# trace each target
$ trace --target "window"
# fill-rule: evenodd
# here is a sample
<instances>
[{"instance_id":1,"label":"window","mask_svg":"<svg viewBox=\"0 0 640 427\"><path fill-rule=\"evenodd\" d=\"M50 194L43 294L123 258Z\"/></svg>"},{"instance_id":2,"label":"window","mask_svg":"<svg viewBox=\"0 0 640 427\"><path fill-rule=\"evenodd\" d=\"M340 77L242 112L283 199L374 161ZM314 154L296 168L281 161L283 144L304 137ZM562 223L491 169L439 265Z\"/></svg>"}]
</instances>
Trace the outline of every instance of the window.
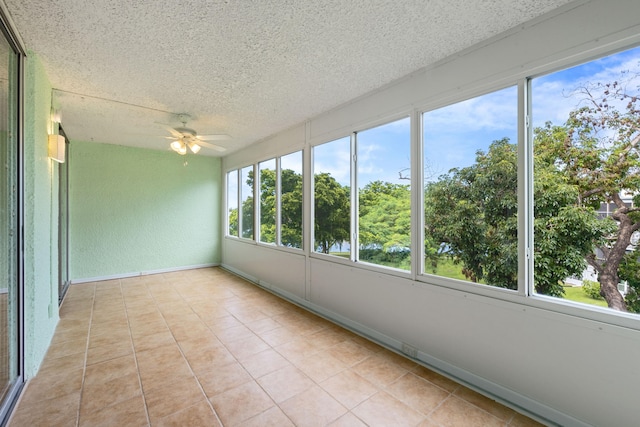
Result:
<instances>
[{"instance_id":1,"label":"window","mask_svg":"<svg viewBox=\"0 0 640 427\"><path fill-rule=\"evenodd\" d=\"M227 231L229 236L238 237L239 226L238 205L238 170L234 170L227 173L227 219L228 227Z\"/></svg>"},{"instance_id":2,"label":"window","mask_svg":"<svg viewBox=\"0 0 640 427\"><path fill-rule=\"evenodd\" d=\"M302 248L302 213L303 199L302 150L285 156L259 163L260 183L260 242L274 244L291 248Z\"/></svg>"},{"instance_id":3,"label":"window","mask_svg":"<svg viewBox=\"0 0 640 427\"><path fill-rule=\"evenodd\" d=\"M424 273L454 279L517 290L518 263L517 238L517 94L516 86L504 89L428 112L423 114L424 177Z\"/></svg>"},{"instance_id":4,"label":"window","mask_svg":"<svg viewBox=\"0 0 640 427\"><path fill-rule=\"evenodd\" d=\"M275 244L276 242L276 160L272 159L259 164L260 184L260 232L259 234L261 242Z\"/></svg>"},{"instance_id":5,"label":"window","mask_svg":"<svg viewBox=\"0 0 640 427\"><path fill-rule=\"evenodd\" d=\"M640 136L640 48L636 48L531 80L534 172L534 293L627 311L640 312L640 281L637 273L640 268L640 259L633 233L640 225L640 153L637 146ZM577 285L571 286L575 282L567 279L573 276L582 278Z\"/></svg>"},{"instance_id":6,"label":"window","mask_svg":"<svg viewBox=\"0 0 640 427\"><path fill-rule=\"evenodd\" d=\"M254 198L253 194L254 188L254 170L253 165L240 169L241 190L240 194L241 212L240 218L241 230L241 237L249 239L254 239Z\"/></svg>"},{"instance_id":7,"label":"window","mask_svg":"<svg viewBox=\"0 0 640 427\"><path fill-rule=\"evenodd\" d=\"M238 170L234 170L227 173L227 208L228 236L240 236L247 239L257 239L263 243L298 249L302 249L303 199L303 151L298 151L293 153L261 162L257 165L259 192L259 233L254 233L254 218L256 214L253 194L256 183L254 179L254 166L251 165Z\"/></svg>"},{"instance_id":8,"label":"window","mask_svg":"<svg viewBox=\"0 0 640 427\"><path fill-rule=\"evenodd\" d=\"M349 136L314 147L313 151L314 201L314 251L316 252L346 257L350 256L351 222L350 217L351 206L350 197L350 179L351 145Z\"/></svg>"},{"instance_id":9,"label":"window","mask_svg":"<svg viewBox=\"0 0 640 427\"><path fill-rule=\"evenodd\" d=\"M299 151L280 157L280 243L282 246L301 249L302 245L303 227L302 228L303 214L303 170L302 166L303 158L303 152Z\"/></svg>"},{"instance_id":10,"label":"window","mask_svg":"<svg viewBox=\"0 0 640 427\"><path fill-rule=\"evenodd\" d=\"M411 162L410 143L410 119L406 118L394 122L356 133L358 200L358 260L385 266L407 270L411 269L411 179L410 166Z\"/></svg>"}]
</instances>

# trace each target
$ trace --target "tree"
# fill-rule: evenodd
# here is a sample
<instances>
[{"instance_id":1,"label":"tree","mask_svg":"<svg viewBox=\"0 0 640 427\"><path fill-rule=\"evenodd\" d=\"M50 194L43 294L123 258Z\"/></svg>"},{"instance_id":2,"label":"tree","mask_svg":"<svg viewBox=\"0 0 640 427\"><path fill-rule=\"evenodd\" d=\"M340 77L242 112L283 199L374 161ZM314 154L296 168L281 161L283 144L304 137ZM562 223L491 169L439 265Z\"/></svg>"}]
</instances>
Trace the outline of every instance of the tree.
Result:
<instances>
[{"instance_id":1,"label":"tree","mask_svg":"<svg viewBox=\"0 0 640 427\"><path fill-rule=\"evenodd\" d=\"M594 242L598 250L588 254L586 260L597 272L602 294L610 308L627 312L627 306L617 287L620 278L618 270L630 244L632 234L640 228L640 154L638 147L640 140L640 109L638 105L638 87L631 89L634 76L610 83L598 83L580 88L577 92L583 96L584 106L571 112L565 126L560 128L549 125L536 132L536 152L548 159L547 163L554 165L555 171L565 177L567 184L576 188L575 205L584 209L595 209L602 203L610 203L615 205L607 231ZM633 195L633 206L624 202L622 195L625 191Z\"/></svg>"},{"instance_id":2,"label":"tree","mask_svg":"<svg viewBox=\"0 0 640 427\"><path fill-rule=\"evenodd\" d=\"M260 170L260 241L268 243L276 243L276 171L271 169L261 169Z\"/></svg>"},{"instance_id":3,"label":"tree","mask_svg":"<svg viewBox=\"0 0 640 427\"><path fill-rule=\"evenodd\" d=\"M349 241L350 237L350 196L349 187L340 185L329 173L322 173L314 175L314 189L315 193L314 198L315 202L314 209L315 229L314 227L315 241L315 245L324 253L328 254L331 247L337 244L341 244L345 241Z\"/></svg>"},{"instance_id":4,"label":"tree","mask_svg":"<svg viewBox=\"0 0 640 427\"><path fill-rule=\"evenodd\" d=\"M228 218L229 224L229 228L228 232L230 236L238 236L238 210L237 208L233 208L229 210Z\"/></svg>"},{"instance_id":5,"label":"tree","mask_svg":"<svg viewBox=\"0 0 640 427\"><path fill-rule=\"evenodd\" d=\"M535 129L534 134L534 274L535 289L539 293L559 297L564 294L562 283L568 276L581 275L587 266L587 259L593 255L597 246L604 243L604 237L613 231L615 224L609 219L599 219L593 206L580 203L580 189L566 173L566 169L558 162L557 154L562 151L562 146L569 132L566 126L553 126L549 123L542 128Z\"/></svg>"},{"instance_id":6,"label":"tree","mask_svg":"<svg viewBox=\"0 0 640 427\"><path fill-rule=\"evenodd\" d=\"M517 175L517 156L515 148L506 138L491 144L487 153L479 150L476 154L476 162L471 166L459 169L453 169L447 174L440 176L438 180L427 184L425 191L425 219L426 235L425 240L432 241L440 246L440 252L453 257L454 261L462 264L462 272L468 280L475 282L483 281L490 284L511 289L517 289Z\"/></svg>"},{"instance_id":7,"label":"tree","mask_svg":"<svg viewBox=\"0 0 640 427\"><path fill-rule=\"evenodd\" d=\"M302 212L303 206L303 179L302 175L290 169L283 169L281 172L281 244L285 246L300 248L302 247L302 224L303 216Z\"/></svg>"},{"instance_id":8,"label":"tree","mask_svg":"<svg viewBox=\"0 0 640 427\"><path fill-rule=\"evenodd\" d=\"M517 233L517 148L506 139L492 142L487 152L478 151L474 165L465 168L452 170L437 181L427 185L425 196L425 222L429 239L440 244L444 252L462 264L462 272L472 282L482 281L495 286L517 289L518 268ZM535 288L538 293L561 297L563 293L561 282L569 276L580 274L586 266L585 258L593 252L594 245L610 228L606 222L599 221L593 209L576 205L577 190L556 167L553 156L548 156L541 142L537 147L534 193L535 204L534 247ZM554 128L549 128L552 136L563 132Z\"/></svg>"},{"instance_id":9,"label":"tree","mask_svg":"<svg viewBox=\"0 0 640 427\"><path fill-rule=\"evenodd\" d=\"M361 260L387 264L399 268L407 267L406 259L410 256L411 238L411 197L410 186L379 181L375 181L368 184L359 191L359 234L360 256Z\"/></svg>"},{"instance_id":10,"label":"tree","mask_svg":"<svg viewBox=\"0 0 640 427\"><path fill-rule=\"evenodd\" d=\"M280 176L280 214L281 220L280 243L284 246L300 248L302 244L302 175L289 169L282 169ZM260 169L260 238L262 242L276 243L276 171L272 169ZM250 175L249 185L253 185L252 173Z\"/></svg>"},{"instance_id":11,"label":"tree","mask_svg":"<svg viewBox=\"0 0 640 427\"><path fill-rule=\"evenodd\" d=\"M628 289L625 298L625 302L628 311L638 313L640 313L640 256L637 247L631 252L626 254L622 259L619 270L619 279L627 281Z\"/></svg>"},{"instance_id":12,"label":"tree","mask_svg":"<svg viewBox=\"0 0 640 427\"><path fill-rule=\"evenodd\" d=\"M255 180L253 170L249 170L247 174L246 183L249 189L245 190L243 187L242 194L245 200L241 200L240 205L242 224L241 237L249 239L254 239L254 216L255 210L253 192ZM237 222L237 217L232 219ZM231 216L235 213L231 212Z\"/></svg>"}]
</instances>

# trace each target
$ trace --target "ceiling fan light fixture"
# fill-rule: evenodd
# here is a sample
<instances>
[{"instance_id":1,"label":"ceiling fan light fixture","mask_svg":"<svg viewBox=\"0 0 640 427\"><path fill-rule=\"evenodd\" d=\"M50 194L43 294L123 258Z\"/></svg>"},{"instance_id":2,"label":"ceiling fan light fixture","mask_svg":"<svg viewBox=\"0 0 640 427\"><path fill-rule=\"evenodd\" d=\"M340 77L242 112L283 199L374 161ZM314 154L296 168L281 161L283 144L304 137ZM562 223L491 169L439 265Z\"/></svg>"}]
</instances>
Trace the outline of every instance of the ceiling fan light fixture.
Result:
<instances>
[{"instance_id":1,"label":"ceiling fan light fixture","mask_svg":"<svg viewBox=\"0 0 640 427\"><path fill-rule=\"evenodd\" d=\"M171 135L165 138L173 140L170 144L171 149L179 154L184 155L189 151L195 154L199 153L203 147L208 148L222 152L226 151L225 147L207 142L208 141L228 140L232 138L226 134L220 134L200 135L193 129L186 126L187 121L191 118L188 114L178 114L179 121L183 124L179 127L171 127L162 123L156 122L157 124L161 124L164 128L168 130Z\"/></svg>"},{"instance_id":2,"label":"ceiling fan light fixture","mask_svg":"<svg viewBox=\"0 0 640 427\"><path fill-rule=\"evenodd\" d=\"M187 151L187 147L186 146L182 140L174 140L170 145L171 148L176 152L181 155L185 155Z\"/></svg>"},{"instance_id":3,"label":"ceiling fan light fixture","mask_svg":"<svg viewBox=\"0 0 640 427\"><path fill-rule=\"evenodd\" d=\"M193 153L196 154L200 151L201 147L197 144L194 142L190 142L189 141L188 146Z\"/></svg>"}]
</instances>

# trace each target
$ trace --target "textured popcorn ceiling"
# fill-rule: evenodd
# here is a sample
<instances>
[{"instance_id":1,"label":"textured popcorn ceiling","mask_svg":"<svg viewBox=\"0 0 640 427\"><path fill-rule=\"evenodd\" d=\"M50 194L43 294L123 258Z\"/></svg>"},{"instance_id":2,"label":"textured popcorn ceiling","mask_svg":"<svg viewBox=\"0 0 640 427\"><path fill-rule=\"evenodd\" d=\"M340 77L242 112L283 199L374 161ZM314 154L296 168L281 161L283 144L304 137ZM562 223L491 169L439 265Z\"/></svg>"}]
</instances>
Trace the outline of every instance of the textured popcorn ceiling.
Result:
<instances>
[{"instance_id":1,"label":"textured popcorn ceiling","mask_svg":"<svg viewBox=\"0 0 640 427\"><path fill-rule=\"evenodd\" d=\"M54 89L54 99L61 112L63 125L70 139L167 149L166 131L154 122L180 125L173 113L189 113L194 119L187 124L201 134L226 133L234 139L220 143L231 152L305 120L565 4L569 0L269 0L217 0L165 0L161 1L113 0L4 0L28 50L35 52L42 61ZM207 154L220 155L210 149Z\"/></svg>"}]
</instances>

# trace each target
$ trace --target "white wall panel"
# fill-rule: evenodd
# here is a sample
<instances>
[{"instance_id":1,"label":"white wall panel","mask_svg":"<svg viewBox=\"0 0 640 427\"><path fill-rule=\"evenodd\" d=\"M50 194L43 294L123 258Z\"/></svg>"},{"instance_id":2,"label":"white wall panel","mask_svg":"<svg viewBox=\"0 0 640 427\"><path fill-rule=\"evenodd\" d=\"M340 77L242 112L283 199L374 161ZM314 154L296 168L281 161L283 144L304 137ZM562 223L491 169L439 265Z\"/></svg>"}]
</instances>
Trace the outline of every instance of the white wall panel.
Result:
<instances>
[{"instance_id":1,"label":"white wall panel","mask_svg":"<svg viewBox=\"0 0 640 427\"><path fill-rule=\"evenodd\" d=\"M265 282L269 284L277 285L278 289L285 291L300 298L305 298L305 284L306 276L305 267L306 259L303 254L285 250L280 250L262 245L253 244L226 237L223 241L223 265L250 276L252 280Z\"/></svg>"}]
</instances>

